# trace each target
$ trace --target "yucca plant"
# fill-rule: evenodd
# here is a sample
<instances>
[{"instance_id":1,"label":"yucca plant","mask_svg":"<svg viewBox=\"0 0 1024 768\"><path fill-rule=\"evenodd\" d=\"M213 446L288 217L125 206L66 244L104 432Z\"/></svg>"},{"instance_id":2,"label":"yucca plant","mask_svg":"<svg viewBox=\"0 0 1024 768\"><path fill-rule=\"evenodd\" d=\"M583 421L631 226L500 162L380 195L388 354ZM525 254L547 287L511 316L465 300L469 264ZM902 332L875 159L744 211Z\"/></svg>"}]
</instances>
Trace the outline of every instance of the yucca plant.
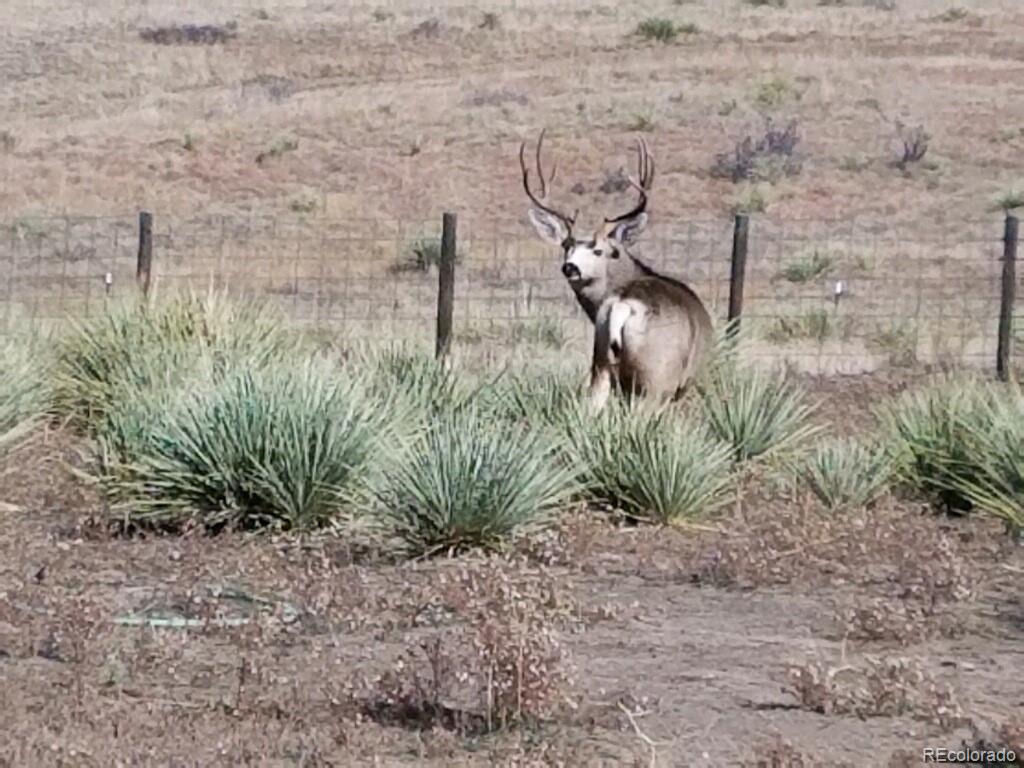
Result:
<instances>
[{"instance_id":1,"label":"yucca plant","mask_svg":"<svg viewBox=\"0 0 1024 768\"><path fill-rule=\"evenodd\" d=\"M853 509L868 506L884 492L891 478L895 459L885 444L871 447L854 438L833 438L819 444L812 453L796 464L795 470L798 477L823 504L830 509Z\"/></svg>"},{"instance_id":2,"label":"yucca plant","mask_svg":"<svg viewBox=\"0 0 1024 768\"><path fill-rule=\"evenodd\" d=\"M972 407L957 414L956 428L963 450L954 458L949 451L935 457L942 470L942 482L948 492L956 494L970 504L973 509L1003 520L1009 529L1019 535L1024 529L1024 398L1018 386L1012 385L1002 391L989 391L975 402Z\"/></svg>"},{"instance_id":3,"label":"yucca plant","mask_svg":"<svg viewBox=\"0 0 1024 768\"><path fill-rule=\"evenodd\" d=\"M301 351L301 345L282 330L283 325L277 315L256 302L231 300L223 293L204 294L188 293L150 302L133 299L114 305L104 314L81 323L73 323L70 331L58 340L55 351L54 392L55 408L79 427L90 428L108 412L118 406L122 388L136 389L158 384L170 376L177 376L182 387L199 356L208 351L217 364L241 357L256 366L271 363Z\"/></svg>"},{"instance_id":4,"label":"yucca plant","mask_svg":"<svg viewBox=\"0 0 1024 768\"><path fill-rule=\"evenodd\" d=\"M0 341L0 393L0 457L10 450L35 427L44 415L47 407L48 389L46 381L48 359L45 351L36 339L10 339Z\"/></svg>"},{"instance_id":5,"label":"yucca plant","mask_svg":"<svg viewBox=\"0 0 1024 768\"><path fill-rule=\"evenodd\" d=\"M556 445L541 432L521 427L496 428L492 414L482 408L470 406L461 410L440 412L425 432L408 447L394 454L387 463L379 485L373 493L378 519L386 532L396 537L408 554L430 554L478 547L494 548L515 535L546 526L576 490L570 471L555 459Z\"/></svg>"},{"instance_id":6,"label":"yucca plant","mask_svg":"<svg viewBox=\"0 0 1024 768\"><path fill-rule=\"evenodd\" d=\"M357 371L368 380L371 393L383 397L389 397L396 394L425 413L459 408L468 402L474 391L452 368L425 351L400 345L390 345L379 347L357 349L345 366Z\"/></svg>"},{"instance_id":7,"label":"yucca plant","mask_svg":"<svg viewBox=\"0 0 1024 768\"><path fill-rule=\"evenodd\" d=\"M815 410L814 406L805 402L803 394L782 376L751 369L742 369L728 365L705 377L698 386L701 417L715 436L730 447L733 463L740 464L756 459L785 454L799 447L801 443L820 430L809 422Z\"/></svg>"},{"instance_id":8,"label":"yucca plant","mask_svg":"<svg viewBox=\"0 0 1024 768\"><path fill-rule=\"evenodd\" d=\"M583 389L574 376L563 373L547 372L543 373L520 373L504 378L485 390L487 404L500 419L517 423L530 424L537 428L546 428L562 424L568 415L574 412L580 407L584 397Z\"/></svg>"},{"instance_id":9,"label":"yucca plant","mask_svg":"<svg viewBox=\"0 0 1024 768\"><path fill-rule=\"evenodd\" d=\"M729 446L717 441L703 428L682 422L672 409L614 401L595 418L582 408L571 411L564 425L564 448L590 502L618 510L630 518L663 524L675 524L713 511L729 500L731 480L731 454Z\"/></svg>"},{"instance_id":10,"label":"yucca plant","mask_svg":"<svg viewBox=\"0 0 1024 768\"><path fill-rule=\"evenodd\" d=\"M339 377L336 366L312 358L303 364L261 368L241 363L219 376L194 378L191 391L153 390L152 399L108 414L97 438L98 480L108 496L112 512L128 527L150 525L174 528L190 520L214 528L227 524L248 527L308 528L325 523L358 497L372 469L372 460L390 436L389 424L403 416L394 403L369 398L356 381Z\"/></svg>"},{"instance_id":11,"label":"yucca plant","mask_svg":"<svg viewBox=\"0 0 1024 768\"><path fill-rule=\"evenodd\" d=\"M976 478L978 467L969 438L970 431L992 431L997 425L991 421L995 413L990 406L992 393L980 385L969 381L950 379L920 391L907 393L879 409L878 416L900 458L899 477L901 483L923 495L934 504L950 513L968 513L974 503L961 489L964 484L971 485Z\"/></svg>"}]
</instances>

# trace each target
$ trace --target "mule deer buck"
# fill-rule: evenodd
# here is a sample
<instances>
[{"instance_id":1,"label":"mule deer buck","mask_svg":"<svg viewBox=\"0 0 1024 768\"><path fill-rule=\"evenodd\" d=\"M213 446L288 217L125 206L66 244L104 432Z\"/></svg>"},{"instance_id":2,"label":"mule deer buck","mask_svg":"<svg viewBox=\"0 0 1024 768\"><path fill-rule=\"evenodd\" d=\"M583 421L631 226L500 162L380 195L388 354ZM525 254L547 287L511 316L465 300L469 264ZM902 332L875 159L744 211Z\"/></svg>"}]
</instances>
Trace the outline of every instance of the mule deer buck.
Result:
<instances>
[{"instance_id":1,"label":"mule deer buck","mask_svg":"<svg viewBox=\"0 0 1024 768\"><path fill-rule=\"evenodd\" d=\"M548 204L548 194L556 169L546 178L540 162L544 133L542 129L536 147L536 170L540 185L539 198L531 189L523 142L519 155L524 188L532 204L528 215L541 240L562 250L562 271L583 310L596 327L589 390L590 401L595 412L603 409L613 387L628 398L639 395L663 401L679 398L698 371L712 343L712 320L698 295L684 283L657 272L630 252L648 222L647 202L654 175L654 162L643 139L637 139L638 175L628 181L640 196L635 207L623 214L607 219L588 237L577 237L573 232L579 210L570 217Z\"/></svg>"}]
</instances>

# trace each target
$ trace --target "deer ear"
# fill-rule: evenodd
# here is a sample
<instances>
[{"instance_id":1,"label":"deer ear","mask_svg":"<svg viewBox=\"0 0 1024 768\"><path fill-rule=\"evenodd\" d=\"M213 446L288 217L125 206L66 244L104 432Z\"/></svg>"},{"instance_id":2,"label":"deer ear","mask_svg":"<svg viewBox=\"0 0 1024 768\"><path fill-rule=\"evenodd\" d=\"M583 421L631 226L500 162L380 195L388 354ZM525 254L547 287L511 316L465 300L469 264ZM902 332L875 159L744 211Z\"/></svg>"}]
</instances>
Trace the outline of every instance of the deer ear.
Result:
<instances>
[{"instance_id":1,"label":"deer ear","mask_svg":"<svg viewBox=\"0 0 1024 768\"><path fill-rule=\"evenodd\" d=\"M611 228L608 236L622 244L628 246L634 244L640 235L646 227L648 220L648 214L644 211L635 216L615 223Z\"/></svg>"},{"instance_id":2,"label":"deer ear","mask_svg":"<svg viewBox=\"0 0 1024 768\"><path fill-rule=\"evenodd\" d=\"M560 246L569 234L566 224L559 218L537 208L530 208L528 214L531 222L540 238L550 245Z\"/></svg>"}]
</instances>

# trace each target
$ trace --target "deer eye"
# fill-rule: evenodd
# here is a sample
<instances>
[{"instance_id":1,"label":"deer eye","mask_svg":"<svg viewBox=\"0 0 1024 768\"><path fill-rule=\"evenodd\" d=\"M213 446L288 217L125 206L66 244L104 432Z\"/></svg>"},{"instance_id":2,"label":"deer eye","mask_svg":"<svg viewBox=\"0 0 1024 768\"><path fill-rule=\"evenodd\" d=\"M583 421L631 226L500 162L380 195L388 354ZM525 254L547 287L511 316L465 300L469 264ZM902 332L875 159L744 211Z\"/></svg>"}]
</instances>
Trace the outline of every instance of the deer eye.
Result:
<instances>
[{"instance_id":1,"label":"deer eye","mask_svg":"<svg viewBox=\"0 0 1024 768\"><path fill-rule=\"evenodd\" d=\"M603 253L602 249L595 249L592 251L595 256L599 257L603 255Z\"/></svg>"}]
</instances>

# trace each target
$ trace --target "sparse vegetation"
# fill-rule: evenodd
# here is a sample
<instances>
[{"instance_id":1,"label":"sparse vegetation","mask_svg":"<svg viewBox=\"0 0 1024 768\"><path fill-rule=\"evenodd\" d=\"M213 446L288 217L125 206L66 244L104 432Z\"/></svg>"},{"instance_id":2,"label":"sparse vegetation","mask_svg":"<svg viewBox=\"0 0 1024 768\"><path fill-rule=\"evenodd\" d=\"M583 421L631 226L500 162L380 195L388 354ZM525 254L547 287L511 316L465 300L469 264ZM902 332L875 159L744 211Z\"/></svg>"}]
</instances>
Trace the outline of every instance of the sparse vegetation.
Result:
<instances>
[{"instance_id":1,"label":"sparse vegetation","mask_svg":"<svg viewBox=\"0 0 1024 768\"><path fill-rule=\"evenodd\" d=\"M442 252L442 245L440 237L422 237L412 243L410 247L410 253L391 266L391 272L420 272L425 273L440 267ZM462 255L456 251L455 263L459 264L462 260Z\"/></svg>"},{"instance_id":2,"label":"sparse vegetation","mask_svg":"<svg viewBox=\"0 0 1024 768\"><path fill-rule=\"evenodd\" d=\"M139 34L144 41L162 45L210 45L223 44L237 36L237 22L231 21L221 25L200 25L186 24L142 29Z\"/></svg>"},{"instance_id":3,"label":"sparse vegetation","mask_svg":"<svg viewBox=\"0 0 1024 768\"><path fill-rule=\"evenodd\" d=\"M757 87L754 96L754 103L764 109L777 109L790 98L797 98L799 94L786 79L777 76L761 82Z\"/></svg>"},{"instance_id":4,"label":"sparse vegetation","mask_svg":"<svg viewBox=\"0 0 1024 768\"><path fill-rule=\"evenodd\" d=\"M1008 212L1024 207L1024 189L1015 187L998 196L995 201L995 208Z\"/></svg>"},{"instance_id":5,"label":"sparse vegetation","mask_svg":"<svg viewBox=\"0 0 1024 768\"><path fill-rule=\"evenodd\" d=\"M829 254L814 250L809 255L805 254L789 262L775 277L795 283L804 283L820 276L833 266L833 259Z\"/></svg>"},{"instance_id":6,"label":"sparse vegetation","mask_svg":"<svg viewBox=\"0 0 1024 768\"><path fill-rule=\"evenodd\" d=\"M850 325L845 319L837 318L824 309L815 309L793 316L776 318L767 329L765 338L775 343L785 343L798 340L809 340L820 343L837 336L842 337L848 333Z\"/></svg>"},{"instance_id":7,"label":"sparse vegetation","mask_svg":"<svg viewBox=\"0 0 1024 768\"><path fill-rule=\"evenodd\" d=\"M672 20L658 17L650 17L640 22L635 30L635 34L648 41L655 41L663 43L673 42L677 37L680 31Z\"/></svg>"},{"instance_id":8,"label":"sparse vegetation","mask_svg":"<svg viewBox=\"0 0 1024 768\"><path fill-rule=\"evenodd\" d=\"M909 165L921 162L924 158L929 148L930 136L921 125L909 129L901 122L897 120L896 125L897 135L902 147L902 153L895 163L898 168L905 170Z\"/></svg>"},{"instance_id":9,"label":"sparse vegetation","mask_svg":"<svg viewBox=\"0 0 1024 768\"><path fill-rule=\"evenodd\" d=\"M275 159L298 149L298 141L290 138L284 138L275 140L267 150L258 154L255 159L256 163L261 165L269 159Z\"/></svg>"}]
</instances>

